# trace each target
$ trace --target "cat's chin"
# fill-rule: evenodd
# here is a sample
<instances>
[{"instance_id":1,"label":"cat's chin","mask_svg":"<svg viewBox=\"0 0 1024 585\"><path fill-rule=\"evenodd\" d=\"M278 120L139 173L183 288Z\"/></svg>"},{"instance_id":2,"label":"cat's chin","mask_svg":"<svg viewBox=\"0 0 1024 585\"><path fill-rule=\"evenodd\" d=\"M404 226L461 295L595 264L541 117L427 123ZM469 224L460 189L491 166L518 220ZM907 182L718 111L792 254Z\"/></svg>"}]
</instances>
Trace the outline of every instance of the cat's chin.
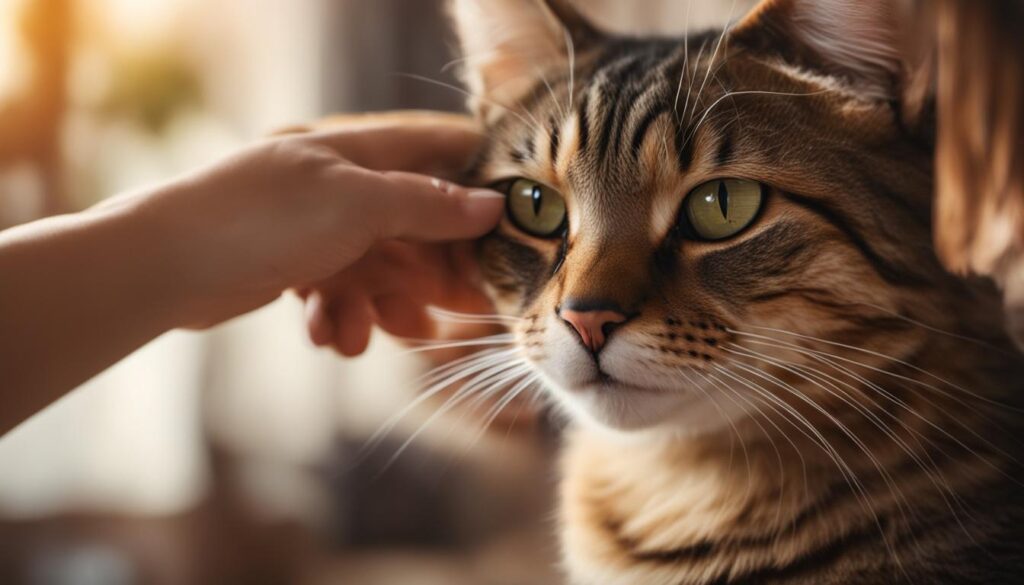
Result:
<instances>
[{"instance_id":1,"label":"cat's chin","mask_svg":"<svg viewBox=\"0 0 1024 585\"><path fill-rule=\"evenodd\" d=\"M613 379L605 378L570 389L559 388L556 393L576 420L586 425L621 432L632 432L661 430L688 435L698 435L716 432L728 425L733 418L744 415L739 411L733 412L726 409L724 404L717 404L707 396L689 392L637 386Z\"/></svg>"}]
</instances>

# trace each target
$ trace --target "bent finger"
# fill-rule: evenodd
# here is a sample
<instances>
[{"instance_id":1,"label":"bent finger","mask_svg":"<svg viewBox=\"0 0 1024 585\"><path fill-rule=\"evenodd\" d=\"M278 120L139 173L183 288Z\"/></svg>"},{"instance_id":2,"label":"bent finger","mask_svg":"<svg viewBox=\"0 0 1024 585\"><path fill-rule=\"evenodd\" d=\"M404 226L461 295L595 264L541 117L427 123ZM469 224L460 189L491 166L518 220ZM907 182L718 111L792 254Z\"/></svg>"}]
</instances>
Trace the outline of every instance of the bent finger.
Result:
<instances>
[{"instance_id":1,"label":"bent finger","mask_svg":"<svg viewBox=\"0 0 1024 585\"><path fill-rule=\"evenodd\" d=\"M310 340L315 346L320 347L330 345L334 342L335 333L333 321L330 314L327 300L323 292L313 289L305 298L305 314L307 330Z\"/></svg>"},{"instance_id":2,"label":"bent finger","mask_svg":"<svg viewBox=\"0 0 1024 585\"><path fill-rule=\"evenodd\" d=\"M434 322L427 316L424 306L416 302L411 298L402 294L392 294L378 297L374 299L375 310L381 329L396 337L410 339L429 339L434 337Z\"/></svg>"},{"instance_id":3,"label":"bent finger","mask_svg":"<svg viewBox=\"0 0 1024 585\"><path fill-rule=\"evenodd\" d=\"M347 357L354 357L363 353L368 346L374 321L373 307L368 297L364 295L350 295L344 301L338 302L334 310L334 346L338 352Z\"/></svg>"}]
</instances>

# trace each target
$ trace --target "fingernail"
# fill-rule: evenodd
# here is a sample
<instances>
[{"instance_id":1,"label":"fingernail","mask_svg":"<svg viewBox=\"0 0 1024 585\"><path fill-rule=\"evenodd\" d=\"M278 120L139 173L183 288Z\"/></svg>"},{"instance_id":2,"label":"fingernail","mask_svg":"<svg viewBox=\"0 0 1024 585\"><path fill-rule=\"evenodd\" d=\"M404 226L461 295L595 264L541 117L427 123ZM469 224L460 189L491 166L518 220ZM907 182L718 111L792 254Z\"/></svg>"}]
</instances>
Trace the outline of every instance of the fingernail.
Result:
<instances>
[{"instance_id":1,"label":"fingernail","mask_svg":"<svg viewBox=\"0 0 1024 585\"><path fill-rule=\"evenodd\" d=\"M505 195L497 191L486 189L477 189L469 192L467 197L479 199L504 199Z\"/></svg>"}]
</instances>

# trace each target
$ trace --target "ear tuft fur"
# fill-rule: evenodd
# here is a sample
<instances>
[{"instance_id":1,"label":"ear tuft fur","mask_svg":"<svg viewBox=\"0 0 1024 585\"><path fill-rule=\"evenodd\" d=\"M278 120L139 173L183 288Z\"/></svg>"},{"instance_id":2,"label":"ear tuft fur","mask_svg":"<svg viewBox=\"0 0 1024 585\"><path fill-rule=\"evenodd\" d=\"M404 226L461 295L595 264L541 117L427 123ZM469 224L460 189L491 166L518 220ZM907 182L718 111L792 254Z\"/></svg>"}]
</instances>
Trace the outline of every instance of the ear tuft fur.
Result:
<instances>
[{"instance_id":1,"label":"ear tuft fur","mask_svg":"<svg viewBox=\"0 0 1024 585\"><path fill-rule=\"evenodd\" d=\"M899 93L903 66L903 51L898 34L898 15L893 2L881 0L764 0L731 34L734 41L762 50L777 52L794 64L845 79L869 97L892 98Z\"/></svg>"}]
</instances>

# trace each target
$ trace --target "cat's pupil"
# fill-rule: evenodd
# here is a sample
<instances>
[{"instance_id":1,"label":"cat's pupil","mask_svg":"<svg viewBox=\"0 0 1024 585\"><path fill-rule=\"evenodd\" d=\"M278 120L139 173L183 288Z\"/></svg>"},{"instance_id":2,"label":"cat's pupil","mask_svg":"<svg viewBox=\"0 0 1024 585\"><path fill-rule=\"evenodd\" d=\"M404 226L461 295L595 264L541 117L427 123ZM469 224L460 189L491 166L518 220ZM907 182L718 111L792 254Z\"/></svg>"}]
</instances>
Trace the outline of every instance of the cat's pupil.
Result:
<instances>
[{"instance_id":1,"label":"cat's pupil","mask_svg":"<svg viewBox=\"0 0 1024 585\"><path fill-rule=\"evenodd\" d=\"M720 210L724 219L728 220L728 209L729 197L728 190L725 184L725 181L720 181L718 185L717 196Z\"/></svg>"},{"instance_id":2,"label":"cat's pupil","mask_svg":"<svg viewBox=\"0 0 1024 585\"><path fill-rule=\"evenodd\" d=\"M534 214L539 216L542 205L542 189L538 186L534 186L531 193Z\"/></svg>"}]
</instances>

